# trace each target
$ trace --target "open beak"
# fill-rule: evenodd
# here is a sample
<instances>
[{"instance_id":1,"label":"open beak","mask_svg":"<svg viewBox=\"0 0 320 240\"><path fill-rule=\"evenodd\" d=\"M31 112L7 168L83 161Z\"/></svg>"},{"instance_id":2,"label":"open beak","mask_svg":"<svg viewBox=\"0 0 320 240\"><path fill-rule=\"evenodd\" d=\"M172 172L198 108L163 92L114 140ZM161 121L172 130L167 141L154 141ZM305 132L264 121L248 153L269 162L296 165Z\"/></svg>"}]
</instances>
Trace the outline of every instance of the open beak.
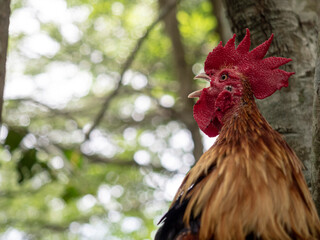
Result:
<instances>
[{"instance_id":1,"label":"open beak","mask_svg":"<svg viewBox=\"0 0 320 240\"><path fill-rule=\"evenodd\" d=\"M189 94L188 97L189 98L196 98L200 97L200 96L202 92L202 90L199 90L195 91Z\"/></svg>"},{"instance_id":2,"label":"open beak","mask_svg":"<svg viewBox=\"0 0 320 240\"><path fill-rule=\"evenodd\" d=\"M203 79L209 82L211 81L211 78L205 73L201 73L197 75L193 78L196 79Z\"/></svg>"},{"instance_id":3,"label":"open beak","mask_svg":"<svg viewBox=\"0 0 320 240\"><path fill-rule=\"evenodd\" d=\"M211 81L211 78L205 73L201 73L197 75L193 78L196 79L203 79L209 82ZM189 98L196 98L200 97L200 96L202 92L202 90L199 90L195 91L189 94L188 97Z\"/></svg>"}]
</instances>

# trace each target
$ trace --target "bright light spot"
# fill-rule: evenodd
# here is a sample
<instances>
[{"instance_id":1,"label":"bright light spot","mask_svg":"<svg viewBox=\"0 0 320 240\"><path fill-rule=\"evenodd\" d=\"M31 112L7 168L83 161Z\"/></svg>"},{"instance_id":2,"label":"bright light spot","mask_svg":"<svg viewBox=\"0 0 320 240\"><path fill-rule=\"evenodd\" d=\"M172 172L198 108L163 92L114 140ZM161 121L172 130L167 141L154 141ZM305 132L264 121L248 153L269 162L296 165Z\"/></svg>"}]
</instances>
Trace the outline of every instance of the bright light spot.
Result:
<instances>
[{"instance_id":1,"label":"bright light spot","mask_svg":"<svg viewBox=\"0 0 320 240\"><path fill-rule=\"evenodd\" d=\"M149 186L156 189L159 189L159 186L164 186L166 181L166 177L165 179L162 175L160 175L157 173L151 172L144 177L144 182ZM157 199L156 192L154 192L155 199Z\"/></svg>"},{"instance_id":2,"label":"bright light spot","mask_svg":"<svg viewBox=\"0 0 320 240\"><path fill-rule=\"evenodd\" d=\"M148 131L144 131L139 138L139 142L141 146L148 147L149 147L154 143L155 139L155 135L152 133Z\"/></svg>"},{"instance_id":3,"label":"bright light spot","mask_svg":"<svg viewBox=\"0 0 320 240\"><path fill-rule=\"evenodd\" d=\"M189 165L187 166L192 166L195 162L195 160L193 154L189 153L185 154L184 154L182 158L184 164Z\"/></svg>"},{"instance_id":4,"label":"bright light spot","mask_svg":"<svg viewBox=\"0 0 320 240\"><path fill-rule=\"evenodd\" d=\"M134 217L125 217L121 225L121 230L125 233L130 233L136 231L140 228L141 228L142 222L140 218Z\"/></svg>"},{"instance_id":5,"label":"bright light spot","mask_svg":"<svg viewBox=\"0 0 320 240\"><path fill-rule=\"evenodd\" d=\"M70 26L73 22L81 22L85 21L88 17L91 11L89 7L85 5L73 7L71 8L67 8L67 4L65 0L43 1L45 0L28 0L28 4L33 11L32 14L39 18L41 22L47 23L52 22L61 26L61 27L65 26L71 30L71 33L66 33L64 29L63 35L67 34L71 34L68 37L64 36L69 41L74 41L75 36L79 33L77 29L75 33L75 29L71 29ZM23 22L22 26L26 26L27 22ZM72 34L73 40L69 39Z\"/></svg>"},{"instance_id":6,"label":"bright light spot","mask_svg":"<svg viewBox=\"0 0 320 240\"><path fill-rule=\"evenodd\" d=\"M153 152L162 152L167 146L166 140L165 142L163 139L157 139L152 146L149 147L149 150Z\"/></svg>"},{"instance_id":7,"label":"bright light spot","mask_svg":"<svg viewBox=\"0 0 320 240\"><path fill-rule=\"evenodd\" d=\"M63 159L59 156L57 156L53 157L50 161L50 165L55 169L62 169L64 167L64 163Z\"/></svg>"},{"instance_id":8,"label":"bright light spot","mask_svg":"<svg viewBox=\"0 0 320 240\"><path fill-rule=\"evenodd\" d=\"M60 30L60 31L62 35L65 39L65 40L71 44L75 43L79 41L82 35L82 33L77 26L71 23L67 23L69 24L65 24L61 25Z\"/></svg>"},{"instance_id":9,"label":"bright light spot","mask_svg":"<svg viewBox=\"0 0 320 240\"><path fill-rule=\"evenodd\" d=\"M125 103L120 106L119 112L122 118L129 118L127 117L132 116L134 107L132 103L128 102Z\"/></svg>"},{"instance_id":10,"label":"bright light spot","mask_svg":"<svg viewBox=\"0 0 320 240\"><path fill-rule=\"evenodd\" d=\"M164 107L169 108L173 106L175 102L174 98L172 96L168 95L165 95L161 97L160 100L160 105Z\"/></svg>"},{"instance_id":11,"label":"bright light spot","mask_svg":"<svg viewBox=\"0 0 320 240\"><path fill-rule=\"evenodd\" d=\"M40 173L33 177L31 181L31 184L34 189L38 189L42 186L51 181L51 178L48 173L43 171L43 172Z\"/></svg>"},{"instance_id":12,"label":"bright light spot","mask_svg":"<svg viewBox=\"0 0 320 240\"><path fill-rule=\"evenodd\" d=\"M98 191L97 197L99 201L100 202L106 205L107 204L110 202L111 198L110 189L108 185L104 184L102 185L100 185Z\"/></svg>"},{"instance_id":13,"label":"bright light spot","mask_svg":"<svg viewBox=\"0 0 320 240\"><path fill-rule=\"evenodd\" d=\"M124 139L128 141L132 141L136 139L137 134L137 130L136 129L132 127L129 127L125 129L123 133L123 135Z\"/></svg>"},{"instance_id":14,"label":"bright light spot","mask_svg":"<svg viewBox=\"0 0 320 240\"><path fill-rule=\"evenodd\" d=\"M193 149L193 144L190 132L188 130L182 129L181 129L170 138L169 143L171 147L178 149L182 149L185 151L189 151Z\"/></svg>"},{"instance_id":15,"label":"bright light spot","mask_svg":"<svg viewBox=\"0 0 320 240\"><path fill-rule=\"evenodd\" d=\"M69 101L74 97L82 97L86 95L89 91L91 84L92 80L92 76L90 72L80 70L78 66L70 63L60 62L52 62L47 68L47 72L35 76L35 81L38 88L38 92L35 96L36 99L49 105L55 107L61 107Z\"/></svg>"},{"instance_id":16,"label":"bright light spot","mask_svg":"<svg viewBox=\"0 0 320 240\"><path fill-rule=\"evenodd\" d=\"M179 123L175 121L172 121L167 124L167 128L168 128L170 132L174 132L180 130L180 128Z\"/></svg>"},{"instance_id":17,"label":"bright light spot","mask_svg":"<svg viewBox=\"0 0 320 240\"><path fill-rule=\"evenodd\" d=\"M97 32L103 32L107 33L108 29L110 32L110 28L108 28L106 22L105 18L101 17L98 17L94 22L93 24L94 28ZM112 48L113 50L113 46L109 46Z\"/></svg>"},{"instance_id":18,"label":"bright light spot","mask_svg":"<svg viewBox=\"0 0 320 240\"><path fill-rule=\"evenodd\" d=\"M143 150L140 150L135 153L133 159L134 157L135 162L136 162L140 165L148 165L150 163L150 159L151 159L150 155L147 151Z\"/></svg>"},{"instance_id":19,"label":"bright light spot","mask_svg":"<svg viewBox=\"0 0 320 240\"><path fill-rule=\"evenodd\" d=\"M13 98L26 97L32 95L33 92L34 94L35 86L33 80L29 77L18 74L13 74L10 78L10 80L6 82L6 85L4 93L4 98L7 99Z\"/></svg>"},{"instance_id":20,"label":"bright light spot","mask_svg":"<svg viewBox=\"0 0 320 240\"><path fill-rule=\"evenodd\" d=\"M165 152L160 155L160 160L163 167L170 171L175 171L179 169L182 165L181 160L173 153L175 152L170 151L166 150L168 151L163 151Z\"/></svg>"},{"instance_id":21,"label":"bright light spot","mask_svg":"<svg viewBox=\"0 0 320 240\"><path fill-rule=\"evenodd\" d=\"M114 222L119 222L121 218L121 214L117 211L113 210L110 210L108 213L108 218L111 222L116 223Z\"/></svg>"},{"instance_id":22,"label":"bright light spot","mask_svg":"<svg viewBox=\"0 0 320 240\"><path fill-rule=\"evenodd\" d=\"M186 175L180 174L175 174L173 178L169 179L166 183L165 188L165 199L171 201L174 197L185 176Z\"/></svg>"},{"instance_id":23,"label":"bright light spot","mask_svg":"<svg viewBox=\"0 0 320 240\"><path fill-rule=\"evenodd\" d=\"M157 136L160 138L165 138L169 136L171 132L167 126L161 125L157 127L156 132Z\"/></svg>"},{"instance_id":24,"label":"bright light spot","mask_svg":"<svg viewBox=\"0 0 320 240\"><path fill-rule=\"evenodd\" d=\"M81 22L85 21L88 17L91 11L91 9L87 6L89 5L80 5L82 6L77 6L70 8L68 8L68 12L69 16L70 17L72 21L81 23Z\"/></svg>"},{"instance_id":25,"label":"bright light spot","mask_svg":"<svg viewBox=\"0 0 320 240\"><path fill-rule=\"evenodd\" d=\"M96 203L96 199L93 195L89 194L88 194L83 197L77 202L77 206L79 210L85 212L89 210L93 207L94 207Z\"/></svg>"},{"instance_id":26,"label":"bright light spot","mask_svg":"<svg viewBox=\"0 0 320 240\"><path fill-rule=\"evenodd\" d=\"M60 48L60 44L48 35L44 33L37 33L32 35L28 36L23 39L18 47L21 52L25 55L30 58L38 58L41 56L45 56L49 58L51 58L58 52Z\"/></svg>"},{"instance_id":27,"label":"bright light spot","mask_svg":"<svg viewBox=\"0 0 320 240\"><path fill-rule=\"evenodd\" d=\"M22 113L19 117L19 124L22 126L29 126L30 122L30 117L28 115L24 115Z\"/></svg>"},{"instance_id":28,"label":"bright light spot","mask_svg":"<svg viewBox=\"0 0 320 240\"><path fill-rule=\"evenodd\" d=\"M118 149L117 145L116 145L110 141L110 137L108 135L104 136L99 130L94 130L90 135L90 140L82 144L81 149L83 151L88 154L97 153L99 153L107 157L112 157L117 153L119 149Z\"/></svg>"},{"instance_id":29,"label":"bright light spot","mask_svg":"<svg viewBox=\"0 0 320 240\"><path fill-rule=\"evenodd\" d=\"M114 2L112 5L111 9L113 14L116 15L122 15L122 14L124 10L124 5L122 3L118 2Z\"/></svg>"},{"instance_id":30,"label":"bright light spot","mask_svg":"<svg viewBox=\"0 0 320 240\"><path fill-rule=\"evenodd\" d=\"M80 223L76 222L72 222L69 226L70 232L74 233L75 234L79 232L81 226Z\"/></svg>"},{"instance_id":31,"label":"bright light spot","mask_svg":"<svg viewBox=\"0 0 320 240\"><path fill-rule=\"evenodd\" d=\"M57 211L62 210L65 208L65 203L62 199L58 198L53 198L53 199L49 201L48 205L50 206L53 211Z\"/></svg>"},{"instance_id":32,"label":"bright light spot","mask_svg":"<svg viewBox=\"0 0 320 240\"><path fill-rule=\"evenodd\" d=\"M34 147L37 142L37 141L36 137L32 134L28 133L30 134L28 134L23 138L22 142L25 147L30 149Z\"/></svg>"},{"instance_id":33,"label":"bright light spot","mask_svg":"<svg viewBox=\"0 0 320 240\"><path fill-rule=\"evenodd\" d=\"M113 90L116 86L118 81L116 78L106 74L99 74L96 79L95 81L92 89L94 93L95 94L99 96L99 95L103 95L108 91Z\"/></svg>"},{"instance_id":34,"label":"bright light spot","mask_svg":"<svg viewBox=\"0 0 320 240\"><path fill-rule=\"evenodd\" d=\"M99 51L96 50L92 52L90 58L90 60L94 63L99 63L103 61L103 54Z\"/></svg>"},{"instance_id":35,"label":"bright light spot","mask_svg":"<svg viewBox=\"0 0 320 240\"><path fill-rule=\"evenodd\" d=\"M147 85L148 81L147 77L144 75L138 72L135 72L131 70L127 70L124 75L123 78L123 82L122 80L123 85L126 85L131 84L132 88L139 90L143 88Z\"/></svg>"},{"instance_id":36,"label":"bright light spot","mask_svg":"<svg viewBox=\"0 0 320 240\"><path fill-rule=\"evenodd\" d=\"M154 17L154 12L152 8L146 4L136 4L136 6L131 10L130 8L131 13L128 17L131 21L132 26L139 26L140 28L149 25L153 21Z\"/></svg>"},{"instance_id":37,"label":"bright light spot","mask_svg":"<svg viewBox=\"0 0 320 240\"><path fill-rule=\"evenodd\" d=\"M2 149L4 150L0 151L0 160L3 161L8 162L10 161L12 156L11 155L10 151L6 149Z\"/></svg>"},{"instance_id":38,"label":"bright light spot","mask_svg":"<svg viewBox=\"0 0 320 240\"><path fill-rule=\"evenodd\" d=\"M200 132L201 134L203 139L204 147L204 151L207 151L215 142L218 136L214 137L209 137L206 135L201 131Z\"/></svg>"},{"instance_id":39,"label":"bright light spot","mask_svg":"<svg viewBox=\"0 0 320 240\"><path fill-rule=\"evenodd\" d=\"M128 70L124 73L122 83L124 85L128 85L131 81L134 75L134 72L132 70Z\"/></svg>"},{"instance_id":40,"label":"bright light spot","mask_svg":"<svg viewBox=\"0 0 320 240\"><path fill-rule=\"evenodd\" d=\"M136 74L135 74L131 80L131 84L132 86L135 90L139 90L143 88L147 85L148 81L146 76L142 74L138 73Z\"/></svg>"},{"instance_id":41,"label":"bright light spot","mask_svg":"<svg viewBox=\"0 0 320 240\"><path fill-rule=\"evenodd\" d=\"M109 228L107 224L102 220L93 217L91 218L90 219L90 223L88 224L82 224L79 229L79 235L82 237L79 239L92 240L99 240L110 239L106 237L109 232Z\"/></svg>"},{"instance_id":42,"label":"bright light spot","mask_svg":"<svg viewBox=\"0 0 320 240\"><path fill-rule=\"evenodd\" d=\"M138 113L143 113L147 111L147 109L148 111L151 105L151 101L150 97L143 95L138 97L137 96L137 100L136 98L134 105L135 107L135 111Z\"/></svg>"},{"instance_id":43,"label":"bright light spot","mask_svg":"<svg viewBox=\"0 0 320 240\"><path fill-rule=\"evenodd\" d=\"M135 111L131 114L131 116L134 121L139 122L143 120L145 116L144 113L139 113Z\"/></svg>"},{"instance_id":44,"label":"bright light spot","mask_svg":"<svg viewBox=\"0 0 320 240\"><path fill-rule=\"evenodd\" d=\"M196 63L192 66L192 70L195 75L199 74L200 72L204 72L203 64L197 63Z\"/></svg>"},{"instance_id":45,"label":"bright light spot","mask_svg":"<svg viewBox=\"0 0 320 240\"><path fill-rule=\"evenodd\" d=\"M65 0L44 1L45 0L28 0L28 4L37 11L38 15L38 16L42 22L49 22L60 23L62 24L67 22L68 20L67 8L67 4Z\"/></svg>"},{"instance_id":46,"label":"bright light spot","mask_svg":"<svg viewBox=\"0 0 320 240\"><path fill-rule=\"evenodd\" d=\"M124 192L124 191L123 187L119 185L116 185L112 187L111 190L111 195L116 198L117 198L121 197Z\"/></svg>"},{"instance_id":47,"label":"bright light spot","mask_svg":"<svg viewBox=\"0 0 320 240\"><path fill-rule=\"evenodd\" d=\"M2 124L0 127L0 141L1 141L5 140L8 134L8 128L6 126Z\"/></svg>"},{"instance_id":48,"label":"bright light spot","mask_svg":"<svg viewBox=\"0 0 320 240\"><path fill-rule=\"evenodd\" d=\"M39 31L40 29L40 24L38 20L36 19L34 10L30 8L21 8L16 10L15 10L10 17L9 31L10 35L13 34L18 34L23 33L29 35L33 34Z\"/></svg>"},{"instance_id":49,"label":"bright light spot","mask_svg":"<svg viewBox=\"0 0 320 240\"><path fill-rule=\"evenodd\" d=\"M22 240L26 239L26 235L25 233L11 227L10 228L5 231L7 232L4 232L4 233L0 235L0 240Z\"/></svg>"}]
</instances>

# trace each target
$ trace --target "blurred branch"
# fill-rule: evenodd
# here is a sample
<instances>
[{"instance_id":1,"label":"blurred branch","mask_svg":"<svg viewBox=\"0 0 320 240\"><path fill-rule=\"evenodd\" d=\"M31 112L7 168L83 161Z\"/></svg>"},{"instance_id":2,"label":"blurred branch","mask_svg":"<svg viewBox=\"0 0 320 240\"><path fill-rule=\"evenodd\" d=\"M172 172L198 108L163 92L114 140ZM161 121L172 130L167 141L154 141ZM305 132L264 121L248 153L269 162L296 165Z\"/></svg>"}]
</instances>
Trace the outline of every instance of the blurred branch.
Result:
<instances>
[{"instance_id":1,"label":"blurred branch","mask_svg":"<svg viewBox=\"0 0 320 240\"><path fill-rule=\"evenodd\" d=\"M103 156L96 154L88 154L84 153L80 150L79 146L72 148L67 148L61 145L62 144L52 143L52 145L59 149L60 151L71 150L69 149L76 151L83 156L89 161L92 163L107 164L111 164L121 166L126 166L137 167L147 169L151 169L149 170L156 171L167 172L168 174L172 174L177 173L174 171L169 171L165 168L156 166L152 164L146 165L140 165L133 160L134 159L125 160L121 160L114 158L103 157ZM46 149L44 149L48 152L50 152L50 150Z\"/></svg>"},{"instance_id":2,"label":"blurred branch","mask_svg":"<svg viewBox=\"0 0 320 240\"><path fill-rule=\"evenodd\" d=\"M16 99L10 99L6 100L9 101L30 102L34 104L45 108L54 114L66 117L67 118L76 122L78 126L80 126L79 123L76 118L73 117L70 113L71 112L59 110L51 107L50 106L43 103L34 99L30 98L18 98Z\"/></svg>"},{"instance_id":3,"label":"blurred branch","mask_svg":"<svg viewBox=\"0 0 320 240\"><path fill-rule=\"evenodd\" d=\"M168 14L176 5L179 0L171 0L167 5L167 6L163 8L158 17L147 29L145 33L137 42L133 50L122 67L120 76L117 87L115 89L111 94L106 97L102 105L102 107L96 116L94 120L92 125L86 133L85 140L89 139L90 133L99 125L105 114L107 110L112 99L117 95L121 88L123 80L124 73L128 70L134 60L134 59L141 47L143 43L147 38L152 29L164 18L168 15Z\"/></svg>"},{"instance_id":4,"label":"blurred branch","mask_svg":"<svg viewBox=\"0 0 320 240\"><path fill-rule=\"evenodd\" d=\"M47 222L47 221L36 218L32 219L24 220L24 218L8 218L5 224L5 226L12 225L14 226L19 225L28 226L35 229L35 234L41 234L38 228L51 230L57 232L63 232L69 229L69 225L63 224L57 224L53 222ZM70 222L85 223L86 223L90 222L90 218L94 215L96 217L103 217L105 216L105 212L98 214L89 214L85 216L72 219Z\"/></svg>"},{"instance_id":5,"label":"blurred branch","mask_svg":"<svg viewBox=\"0 0 320 240\"><path fill-rule=\"evenodd\" d=\"M8 48L8 29L9 25L10 7L10 0L0 0L0 125L2 122L2 117L3 97L4 88L5 82L6 68L7 46Z\"/></svg>"}]
</instances>

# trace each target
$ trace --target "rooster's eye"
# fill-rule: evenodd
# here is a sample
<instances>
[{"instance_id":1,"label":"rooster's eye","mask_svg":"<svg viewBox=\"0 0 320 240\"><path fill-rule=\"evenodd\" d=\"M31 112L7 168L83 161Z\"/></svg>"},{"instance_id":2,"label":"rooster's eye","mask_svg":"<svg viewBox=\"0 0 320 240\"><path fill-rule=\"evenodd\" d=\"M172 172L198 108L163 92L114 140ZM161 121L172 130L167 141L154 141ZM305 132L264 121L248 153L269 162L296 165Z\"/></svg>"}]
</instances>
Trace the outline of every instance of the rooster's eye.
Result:
<instances>
[{"instance_id":1,"label":"rooster's eye","mask_svg":"<svg viewBox=\"0 0 320 240\"><path fill-rule=\"evenodd\" d=\"M221 76L221 80L223 80L223 81L227 79L228 79L228 75L226 74L222 74Z\"/></svg>"}]
</instances>

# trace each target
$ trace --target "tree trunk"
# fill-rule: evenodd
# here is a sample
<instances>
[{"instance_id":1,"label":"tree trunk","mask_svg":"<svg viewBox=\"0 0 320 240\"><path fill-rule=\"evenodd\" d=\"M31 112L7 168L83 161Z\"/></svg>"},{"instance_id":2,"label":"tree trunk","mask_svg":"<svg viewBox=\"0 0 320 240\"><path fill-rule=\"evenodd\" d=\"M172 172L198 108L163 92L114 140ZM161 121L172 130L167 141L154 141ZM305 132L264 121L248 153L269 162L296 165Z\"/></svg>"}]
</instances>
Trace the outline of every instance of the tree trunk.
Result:
<instances>
[{"instance_id":1,"label":"tree trunk","mask_svg":"<svg viewBox=\"0 0 320 240\"><path fill-rule=\"evenodd\" d=\"M293 59L284 69L288 71L293 71L297 73L289 79L289 87L277 92L267 99L258 102L260 110L272 126L284 136L286 140L306 166L305 174L309 187L311 184L311 159L312 131L311 127L312 123L313 80L315 67L317 34L316 27L316 14L306 9L316 9L307 4L297 4L301 2L286 0L282 1L272 0L244 0L240 1L236 0L224 0L233 33L234 31L237 35L239 41L243 38L245 33L245 29L249 27L251 34L252 48L257 46L270 37L273 32L275 36L268 53L269 56L279 56Z\"/></svg>"},{"instance_id":2,"label":"tree trunk","mask_svg":"<svg viewBox=\"0 0 320 240\"><path fill-rule=\"evenodd\" d=\"M314 169L312 177L313 189L313 195L315 203L319 213L320 213L320 33L318 39L318 40L316 68L315 72L314 91L313 114L313 133L312 137L313 143L313 169Z\"/></svg>"},{"instance_id":3,"label":"tree trunk","mask_svg":"<svg viewBox=\"0 0 320 240\"><path fill-rule=\"evenodd\" d=\"M230 25L226 16L226 11L223 4L222 4L221 0L210 0L212 5L213 13L217 20L217 31L219 34L220 38L224 45L232 36L232 33L230 27Z\"/></svg>"},{"instance_id":4,"label":"tree trunk","mask_svg":"<svg viewBox=\"0 0 320 240\"><path fill-rule=\"evenodd\" d=\"M181 37L176 16L176 6L167 16L164 20L165 25L165 29L167 33L171 40L175 67L178 81L180 86L179 91L179 96L181 100L185 103L181 105L182 109L179 111L180 115L180 119L187 127L191 133L194 144L194 148L193 153L196 161L199 159L203 152L203 148L202 139L197 125L193 118L193 107L194 103L191 99L187 99L188 94L193 91L193 83L192 79L194 78L191 68L187 63L185 57L185 53L183 44L181 40ZM160 8L164 8L171 0L159 0L159 4Z\"/></svg>"},{"instance_id":5,"label":"tree trunk","mask_svg":"<svg viewBox=\"0 0 320 240\"><path fill-rule=\"evenodd\" d=\"M5 82L6 64L7 49L8 43L8 28L9 24L10 8L10 0L0 0L0 125L2 121L2 117L3 96Z\"/></svg>"}]
</instances>

